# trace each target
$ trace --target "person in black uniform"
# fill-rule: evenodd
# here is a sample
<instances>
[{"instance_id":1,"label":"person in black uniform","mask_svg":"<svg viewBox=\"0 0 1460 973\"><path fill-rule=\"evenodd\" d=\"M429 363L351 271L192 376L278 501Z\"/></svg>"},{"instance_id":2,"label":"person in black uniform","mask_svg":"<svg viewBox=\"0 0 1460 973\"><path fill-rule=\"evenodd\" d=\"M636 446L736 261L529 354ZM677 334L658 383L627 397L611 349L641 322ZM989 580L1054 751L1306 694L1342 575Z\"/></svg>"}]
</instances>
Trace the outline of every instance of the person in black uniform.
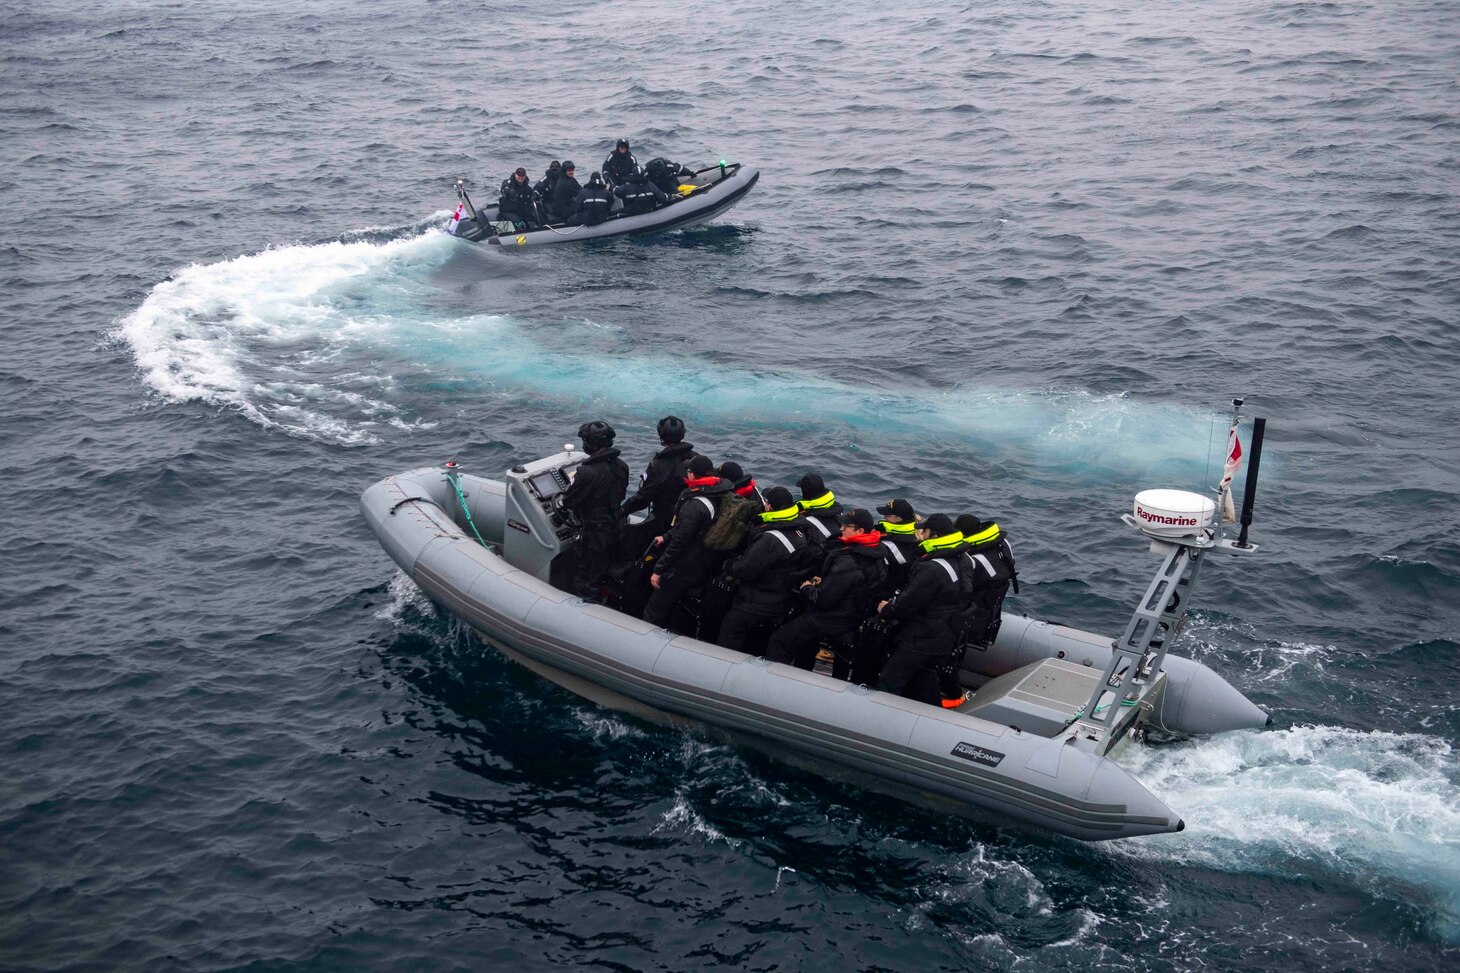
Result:
<instances>
[{"instance_id":1,"label":"person in black uniform","mask_svg":"<svg viewBox=\"0 0 1460 973\"><path fill-rule=\"evenodd\" d=\"M628 553L635 555L644 550L650 540L667 532L680 494L683 490L690 460L695 454L693 444L685 442L686 425L678 416L670 415L659 420L656 428L662 447L649 462L642 474L639 488L623 505L621 512L625 515L647 508L650 514L643 524L629 528Z\"/></svg>"},{"instance_id":2,"label":"person in black uniform","mask_svg":"<svg viewBox=\"0 0 1460 973\"><path fill-rule=\"evenodd\" d=\"M575 200L571 222L580 225L593 226L603 223L609 218L613 200L599 173L593 172L588 183L578 194Z\"/></svg>"},{"instance_id":3,"label":"person in black uniform","mask_svg":"<svg viewBox=\"0 0 1460 973\"><path fill-rule=\"evenodd\" d=\"M841 526L839 519L842 509L831 490L827 489L821 476L813 472L807 472L797 483L802 495L799 505L808 524L807 537L813 543L817 544L827 551L837 549Z\"/></svg>"},{"instance_id":4,"label":"person in black uniform","mask_svg":"<svg viewBox=\"0 0 1460 973\"><path fill-rule=\"evenodd\" d=\"M615 186L627 182L630 176L637 167L637 162L631 152L628 140L620 138L614 150L605 160L601 168L604 177L610 184Z\"/></svg>"},{"instance_id":5,"label":"person in black uniform","mask_svg":"<svg viewBox=\"0 0 1460 973\"><path fill-rule=\"evenodd\" d=\"M886 566L880 551L880 533L874 529L875 522L870 511L854 507L839 516L840 535L833 548L824 557L819 575L801 583L800 590L807 603L806 611L776 632L768 646L766 656L770 661L791 664L808 671L813 667L821 639L830 639L836 644L852 634L871 611L878 590L885 580Z\"/></svg>"},{"instance_id":6,"label":"person in black uniform","mask_svg":"<svg viewBox=\"0 0 1460 973\"><path fill-rule=\"evenodd\" d=\"M969 588L966 572L962 570L964 540L946 514L934 514L922 523L917 532L923 553L911 568L906 584L897 596L880 604L877 608L882 619L898 622L893 651L880 675L877 689L938 705L937 681L932 670L935 665L950 655L956 642L953 619L967 599Z\"/></svg>"},{"instance_id":7,"label":"person in black uniform","mask_svg":"<svg viewBox=\"0 0 1460 973\"><path fill-rule=\"evenodd\" d=\"M960 515L954 528L963 534L964 553L972 570L973 592L973 608L979 612L979 617L968 633L969 644L986 644L996 636L1001 620L1001 604L1011 584L1014 592L1018 593L1017 568L1010 543L997 522L981 520L973 515Z\"/></svg>"},{"instance_id":8,"label":"person in black uniform","mask_svg":"<svg viewBox=\"0 0 1460 973\"><path fill-rule=\"evenodd\" d=\"M644 609L643 620L664 627L674 609L685 595L708 580L713 569L719 565L723 555L704 549L702 538L714 520L720 499L729 492L729 485L714 473L713 463L706 457L697 455L691 460L669 532L662 537L661 548L650 581L653 591Z\"/></svg>"},{"instance_id":9,"label":"person in black uniform","mask_svg":"<svg viewBox=\"0 0 1460 973\"><path fill-rule=\"evenodd\" d=\"M544 213L550 213L552 200L553 190L562 172L561 163L557 160L553 160L545 172L544 177L534 184L533 190L539 204L540 211Z\"/></svg>"},{"instance_id":10,"label":"person in black uniform","mask_svg":"<svg viewBox=\"0 0 1460 973\"><path fill-rule=\"evenodd\" d=\"M528 180L525 168L520 167L502 183L498 204L498 220L510 220L522 224L530 229L539 225L535 196Z\"/></svg>"},{"instance_id":11,"label":"person in black uniform","mask_svg":"<svg viewBox=\"0 0 1460 973\"><path fill-rule=\"evenodd\" d=\"M969 577L969 589L956 626L956 643L950 655L936 667L942 706L949 708L960 706L964 698L958 675L967 648L972 645L988 645L996 636L1000 627L1002 603L1011 584L1017 594L1017 572L1011 546L996 522L984 522L969 513L957 517L953 527L963 536L963 569Z\"/></svg>"},{"instance_id":12,"label":"person in black uniform","mask_svg":"<svg viewBox=\"0 0 1460 973\"><path fill-rule=\"evenodd\" d=\"M572 482L561 498L561 506L575 516L581 528L575 543L577 568L574 591L582 597L595 600L599 597L612 554L618 542L619 522L618 511L627 489L628 469L613 444L615 432L607 422L592 421L581 425L578 432L588 457L579 466Z\"/></svg>"},{"instance_id":13,"label":"person in black uniform","mask_svg":"<svg viewBox=\"0 0 1460 973\"><path fill-rule=\"evenodd\" d=\"M882 536L881 549L888 568L886 581L878 595L879 601L889 599L906 584L910 567L922 554L916 532L917 523L914 509L907 500L898 498L876 508L885 517L876 525ZM833 676L862 685L873 685L892 650L896 622L874 615L861 626L856 634L850 658L838 654L833 664Z\"/></svg>"},{"instance_id":14,"label":"person in black uniform","mask_svg":"<svg viewBox=\"0 0 1460 973\"><path fill-rule=\"evenodd\" d=\"M551 215L554 222L567 223L572 217L577 197L583 188L575 178L575 164L570 160L564 160L561 173L553 189Z\"/></svg>"},{"instance_id":15,"label":"person in black uniform","mask_svg":"<svg viewBox=\"0 0 1460 973\"><path fill-rule=\"evenodd\" d=\"M765 491L760 523L751 532L744 554L727 561L724 570L737 584L730 607L720 624L718 644L737 651L746 651L747 642L754 631L770 629L779 623L796 604L796 585L800 562L808 548L800 511L789 490L782 487L771 487Z\"/></svg>"},{"instance_id":16,"label":"person in black uniform","mask_svg":"<svg viewBox=\"0 0 1460 973\"><path fill-rule=\"evenodd\" d=\"M762 505L765 499L752 476L744 471L740 464L730 461L725 461L719 466L718 474L730 484L732 491L737 495L752 500L758 505Z\"/></svg>"},{"instance_id":17,"label":"person in black uniform","mask_svg":"<svg viewBox=\"0 0 1460 973\"><path fill-rule=\"evenodd\" d=\"M636 168L623 183L617 184L614 188L614 194L623 201L623 215L638 215L651 212L668 202L668 196L658 187L648 180L641 170Z\"/></svg>"},{"instance_id":18,"label":"person in black uniform","mask_svg":"<svg viewBox=\"0 0 1460 973\"><path fill-rule=\"evenodd\" d=\"M917 523L914 508L906 499L896 498L877 508L877 512L884 516L877 526L882 535L882 544L889 563L889 575L886 588L887 597L905 585L911 565L921 554L916 533Z\"/></svg>"},{"instance_id":19,"label":"person in black uniform","mask_svg":"<svg viewBox=\"0 0 1460 973\"><path fill-rule=\"evenodd\" d=\"M678 186L695 177L694 171L668 159L660 157L649 161L644 168L648 178L672 200L678 197Z\"/></svg>"}]
</instances>

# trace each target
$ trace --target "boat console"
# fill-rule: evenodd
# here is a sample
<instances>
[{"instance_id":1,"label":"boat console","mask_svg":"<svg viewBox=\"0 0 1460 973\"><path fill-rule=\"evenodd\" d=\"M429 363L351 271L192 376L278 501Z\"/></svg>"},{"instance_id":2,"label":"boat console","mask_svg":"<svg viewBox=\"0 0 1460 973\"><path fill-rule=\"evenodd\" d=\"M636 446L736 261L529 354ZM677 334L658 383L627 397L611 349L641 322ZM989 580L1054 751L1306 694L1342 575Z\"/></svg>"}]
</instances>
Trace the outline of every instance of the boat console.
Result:
<instances>
[{"instance_id":1,"label":"boat console","mask_svg":"<svg viewBox=\"0 0 1460 973\"><path fill-rule=\"evenodd\" d=\"M527 464L512 467L506 474L506 505L503 538L504 555L511 564L547 582L551 561L571 543L577 529L560 510L561 498L570 485L587 454L569 445L564 451Z\"/></svg>"}]
</instances>

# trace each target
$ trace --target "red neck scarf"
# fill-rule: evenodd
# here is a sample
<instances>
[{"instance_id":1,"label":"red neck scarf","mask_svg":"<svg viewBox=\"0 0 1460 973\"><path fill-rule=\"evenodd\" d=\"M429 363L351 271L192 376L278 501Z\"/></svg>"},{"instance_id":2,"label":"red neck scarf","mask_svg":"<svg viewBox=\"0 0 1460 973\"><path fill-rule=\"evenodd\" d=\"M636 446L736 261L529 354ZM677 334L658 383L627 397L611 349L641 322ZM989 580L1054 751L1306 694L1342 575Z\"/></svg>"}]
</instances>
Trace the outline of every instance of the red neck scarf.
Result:
<instances>
[{"instance_id":1,"label":"red neck scarf","mask_svg":"<svg viewBox=\"0 0 1460 973\"><path fill-rule=\"evenodd\" d=\"M692 489L706 487L716 484L720 481L720 477L711 475L710 476L700 477L687 476L685 481L687 487Z\"/></svg>"},{"instance_id":2,"label":"red neck scarf","mask_svg":"<svg viewBox=\"0 0 1460 973\"><path fill-rule=\"evenodd\" d=\"M752 478L746 486L734 489L734 493L742 497L750 497L754 492L756 488L755 482Z\"/></svg>"},{"instance_id":3,"label":"red neck scarf","mask_svg":"<svg viewBox=\"0 0 1460 973\"><path fill-rule=\"evenodd\" d=\"M881 541L882 535L880 531L876 530L872 530L853 537L840 537L841 542L848 545L858 545L870 547L876 547Z\"/></svg>"}]
</instances>

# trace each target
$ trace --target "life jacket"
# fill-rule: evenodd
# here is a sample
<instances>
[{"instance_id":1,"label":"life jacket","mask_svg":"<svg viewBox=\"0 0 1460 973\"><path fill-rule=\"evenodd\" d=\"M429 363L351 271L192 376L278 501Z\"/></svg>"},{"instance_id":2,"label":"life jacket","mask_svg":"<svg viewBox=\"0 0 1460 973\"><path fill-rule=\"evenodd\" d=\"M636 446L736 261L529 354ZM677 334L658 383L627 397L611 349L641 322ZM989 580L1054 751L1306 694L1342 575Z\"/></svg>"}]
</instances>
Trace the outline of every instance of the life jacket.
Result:
<instances>
[{"instance_id":1,"label":"life jacket","mask_svg":"<svg viewBox=\"0 0 1460 973\"><path fill-rule=\"evenodd\" d=\"M828 489L825 493L815 498L799 500L798 505L802 511L818 510L832 507L836 502L834 493Z\"/></svg>"},{"instance_id":2,"label":"life jacket","mask_svg":"<svg viewBox=\"0 0 1460 973\"><path fill-rule=\"evenodd\" d=\"M955 532L935 538L929 538L920 542L919 546L926 553L956 549L964 545L964 538L961 532Z\"/></svg>"},{"instance_id":3,"label":"life jacket","mask_svg":"<svg viewBox=\"0 0 1460 973\"><path fill-rule=\"evenodd\" d=\"M793 551L788 551L794 556L787 569L789 575L798 581L807 579L813 575L821 564L822 552L819 544L813 542L807 534L808 526L801 518L801 512L798 505L794 505L779 510L763 511L758 516L763 527L781 526L794 528L803 543Z\"/></svg>"},{"instance_id":4,"label":"life jacket","mask_svg":"<svg viewBox=\"0 0 1460 973\"><path fill-rule=\"evenodd\" d=\"M827 523L823 518L835 519L835 515L841 511L832 491L828 490L823 494L815 498L798 501L798 507L806 517L809 526L808 537L813 543L828 550L839 535L839 528L834 524Z\"/></svg>"},{"instance_id":5,"label":"life jacket","mask_svg":"<svg viewBox=\"0 0 1460 973\"><path fill-rule=\"evenodd\" d=\"M765 511L760 514L760 520L765 523L774 523L791 521L801 517L801 512L799 506L793 506L779 510Z\"/></svg>"},{"instance_id":6,"label":"life jacket","mask_svg":"<svg viewBox=\"0 0 1460 973\"><path fill-rule=\"evenodd\" d=\"M1012 547L1002 533L997 523L992 523L976 534L965 538L966 549L965 553L975 567L975 587L1012 584L1015 595L1019 593L1017 569L1012 553Z\"/></svg>"}]
</instances>

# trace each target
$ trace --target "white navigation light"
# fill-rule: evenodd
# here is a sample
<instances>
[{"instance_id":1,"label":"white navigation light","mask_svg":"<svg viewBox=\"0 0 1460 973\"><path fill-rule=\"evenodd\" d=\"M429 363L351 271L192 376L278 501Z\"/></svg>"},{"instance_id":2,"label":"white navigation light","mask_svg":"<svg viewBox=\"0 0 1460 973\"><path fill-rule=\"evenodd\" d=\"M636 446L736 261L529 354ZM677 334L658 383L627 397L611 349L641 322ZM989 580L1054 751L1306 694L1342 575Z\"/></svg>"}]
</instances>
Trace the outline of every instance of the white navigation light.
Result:
<instances>
[{"instance_id":1,"label":"white navigation light","mask_svg":"<svg viewBox=\"0 0 1460 973\"><path fill-rule=\"evenodd\" d=\"M1134 520L1141 530L1152 536L1170 538L1196 536L1213 523L1216 507L1215 500L1193 492L1169 489L1153 489L1137 493L1134 503Z\"/></svg>"}]
</instances>

